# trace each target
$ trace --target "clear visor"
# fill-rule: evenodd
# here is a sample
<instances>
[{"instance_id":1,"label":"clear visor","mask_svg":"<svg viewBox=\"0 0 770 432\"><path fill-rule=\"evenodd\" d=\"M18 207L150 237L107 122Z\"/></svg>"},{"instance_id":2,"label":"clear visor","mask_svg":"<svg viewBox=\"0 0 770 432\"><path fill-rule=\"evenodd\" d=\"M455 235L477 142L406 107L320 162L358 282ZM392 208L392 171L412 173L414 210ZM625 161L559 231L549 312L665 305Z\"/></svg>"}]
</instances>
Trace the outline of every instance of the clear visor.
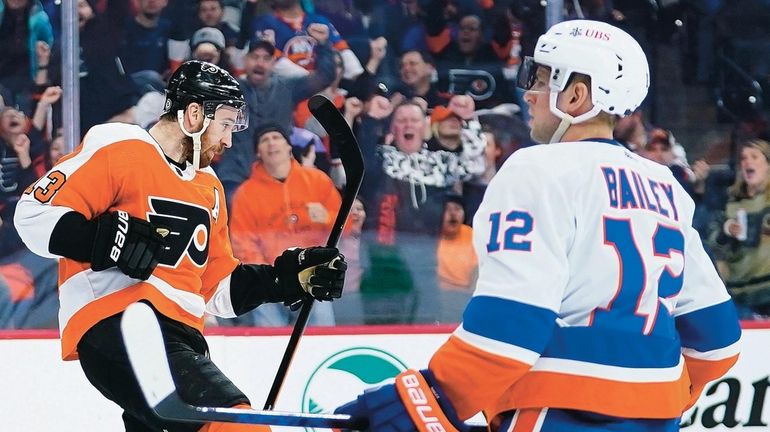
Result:
<instances>
[{"instance_id":1,"label":"clear visor","mask_svg":"<svg viewBox=\"0 0 770 432\"><path fill-rule=\"evenodd\" d=\"M530 56L526 56L523 60L518 70L517 77L517 87L526 90L530 90L534 84L536 79L537 65L534 60L534 58Z\"/></svg>"},{"instance_id":2,"label":"clear visor","mask_svg":"<svg viewBox=\"0 0 770 432\"><path fill-rule=\"evenodd\" d=\"M217 123L226 129L230 129L234 132L238 132L247 129L248 125L248 111L244 102L237 100L219 100L215 101L203 101L204 115L211 119L212 123ZM221 109L223 111L218 115ZM234 115L229 114L234 113Z\"/></svg>"}]
</instances>

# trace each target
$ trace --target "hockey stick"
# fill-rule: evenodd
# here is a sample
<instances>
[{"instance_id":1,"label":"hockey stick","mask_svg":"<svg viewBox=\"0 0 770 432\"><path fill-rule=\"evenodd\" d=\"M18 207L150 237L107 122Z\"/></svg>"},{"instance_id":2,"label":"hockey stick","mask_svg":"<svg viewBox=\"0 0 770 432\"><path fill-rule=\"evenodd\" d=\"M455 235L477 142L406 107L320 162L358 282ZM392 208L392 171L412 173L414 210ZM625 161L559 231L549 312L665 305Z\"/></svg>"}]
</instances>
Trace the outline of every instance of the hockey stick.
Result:
<instances>
[{"instance_id":1,"label":"hockey stick","mask_svg":"<svg viewBox=\"0 0 770 432\"><path fill-rule=\"evenodd\" d=\"M318 414L212 407L193 406L183 401L177 392L171 372L159 323L154 311L146 303L138 302L129 306L123 313L121 320L121 330L128 357L141 390L150 408L162 419L171 421L204 423L215 422L320 428L331 428L357 430L365 430L368 426L368 418L356 418L342 414ZM468 424L469 432L487 432L486 425Z\"/></svg>"},{"instance_id":2,"label":"hockey stick","mask_svg":"<svg viewBox=\"0 0 770 432\"><path fill-rule=\"evenodd\" d=\"M140 387L149 406L159 417L168 420L186 422L219 422L307 427L353 429L360 430L366 428L366 420L356 420L347 415L297 413L271 411L262 411L230 408L193 406L182 401L176 390L171 373L160 328L155 314L149 306L143 303L135 303L126 308L121 321L121 329L128 356Z\"/></svg>"},{"instance_id":3,"label":"hockey stick","mask_svg":"<svg viewBox=\"0 0 770 432\"><path fill-rule=\"evenodd\" d=\"M328 133L330 140L338 149L343 168L346 176L346 183L342 196L342 201L336 218L328 238L326 246L336 248L346 221L363 179L364 171L363 157L355 137L352 131L341 113L330 100L318 93L309 99L308 104L310 111ZM305 329L314 302L312 298L307 297L301 301L301 309L284 354L263 408L268 411L274 407L300 339ZM299 302L291 306L295 311Z\"/></svg>"}]
</instances>

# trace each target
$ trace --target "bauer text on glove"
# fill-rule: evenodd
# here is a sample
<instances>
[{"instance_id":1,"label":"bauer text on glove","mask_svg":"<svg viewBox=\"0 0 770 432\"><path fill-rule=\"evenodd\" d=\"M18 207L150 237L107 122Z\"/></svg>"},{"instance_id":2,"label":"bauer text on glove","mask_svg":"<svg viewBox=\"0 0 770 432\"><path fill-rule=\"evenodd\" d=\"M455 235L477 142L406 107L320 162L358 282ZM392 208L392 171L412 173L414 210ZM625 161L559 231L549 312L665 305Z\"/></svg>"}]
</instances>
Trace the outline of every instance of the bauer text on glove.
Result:
<instances>
[{"instance_id":1,"label":"bauer text on glove","mask_svg":"<svg viewBox=\"0 0 770 432\"><path fill-rule=\"evenodd\" d=\"M144 220L131 216L126 211L118 210L119 211L103 214L94 220L97 226L91 257L91 268L95 271L100 271L116 266L125 274L133 278L145 280L150 276L158 263L159 255L162 251L165 244L165 235L169 234L167 229L156 227Z\"/></svg>"}]
</instances>

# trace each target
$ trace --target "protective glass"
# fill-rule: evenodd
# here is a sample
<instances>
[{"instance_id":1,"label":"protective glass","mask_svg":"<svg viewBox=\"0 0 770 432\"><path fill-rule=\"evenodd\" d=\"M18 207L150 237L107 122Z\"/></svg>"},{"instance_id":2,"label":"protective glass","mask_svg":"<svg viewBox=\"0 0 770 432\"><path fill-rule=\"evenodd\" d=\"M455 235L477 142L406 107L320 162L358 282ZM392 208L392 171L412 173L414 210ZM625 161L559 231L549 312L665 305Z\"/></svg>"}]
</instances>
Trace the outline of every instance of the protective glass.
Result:
<instances>
[{"instance_id":1,"label":"protective glass","mask_svg":"<svg viewBox=\"0 0 770 432\"><path fill-rule=\"evenodd\" d=\"M220 109L220 108L234 110L237 114L235 121L232 125L228 124L223 125L226 127L232 126L232 132L238 132L247 129L249 120L245 102L237 100L218 100L214 101L204 101L203 103L204 115L214 121L216 111ZM228 119L225 123L229 123Z\"/></svg>"}]
</instances>

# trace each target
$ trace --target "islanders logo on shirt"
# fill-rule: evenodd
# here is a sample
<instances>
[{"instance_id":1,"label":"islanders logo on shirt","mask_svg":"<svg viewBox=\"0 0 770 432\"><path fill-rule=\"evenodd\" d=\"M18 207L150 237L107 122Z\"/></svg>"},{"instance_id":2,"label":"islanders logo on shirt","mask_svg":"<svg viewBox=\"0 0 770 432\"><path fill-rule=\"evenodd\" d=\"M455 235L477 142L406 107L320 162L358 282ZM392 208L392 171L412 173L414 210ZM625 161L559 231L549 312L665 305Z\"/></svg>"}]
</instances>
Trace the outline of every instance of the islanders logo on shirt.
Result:
<instances>
[{"instance_id":1,"label":"islanders logo on shirt","mask_svg":"<svg viewBox=\"0 0 770 432\"><path fill-rule=\"evenodd\" d=\"M283 47L283 54L293 62L301 66L306 69L310 70L314 70L314 49L317 43L315 39L305 34L303 35L297 35L289 39Z\"/></svg>"}]
</instances>

